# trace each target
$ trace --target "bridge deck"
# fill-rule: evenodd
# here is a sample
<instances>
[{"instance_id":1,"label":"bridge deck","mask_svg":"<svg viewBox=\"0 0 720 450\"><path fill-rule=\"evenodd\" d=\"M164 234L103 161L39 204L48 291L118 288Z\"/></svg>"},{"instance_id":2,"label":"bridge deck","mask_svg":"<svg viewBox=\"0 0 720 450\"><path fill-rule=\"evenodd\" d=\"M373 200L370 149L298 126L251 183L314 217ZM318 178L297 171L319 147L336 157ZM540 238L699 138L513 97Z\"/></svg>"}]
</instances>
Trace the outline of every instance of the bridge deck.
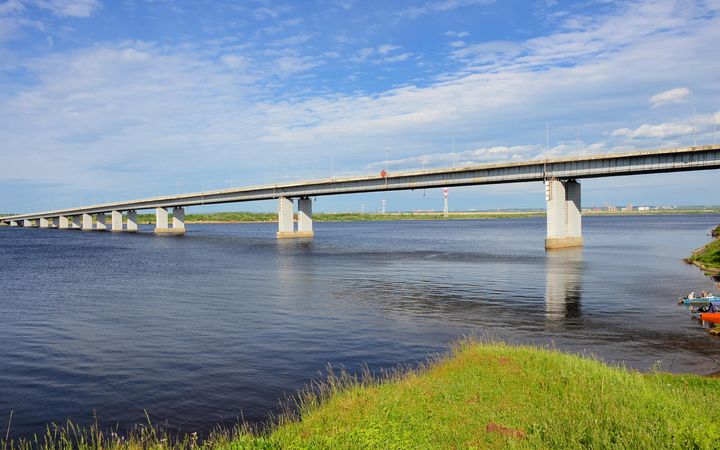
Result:
<instances>
[{"instance_id":1,"label":"bridge deck","mask_svg":"<svg viewBox=\"0 0 720 450\"><path fill-rule=\"evenodd\" d=\"M2 217L1 221L32 219L102 213L116 211L139 210L273 199L281 197L307 197L329 195L456 186L541 181L552 178L563 179L573 179L712 169L720 169L720 145L582 156L543 160L539 160L408 172L392 173L384 177L378 175L346 178L338 178L200 192L109 203L73 208Z\"/></svg>"}]
</instances>

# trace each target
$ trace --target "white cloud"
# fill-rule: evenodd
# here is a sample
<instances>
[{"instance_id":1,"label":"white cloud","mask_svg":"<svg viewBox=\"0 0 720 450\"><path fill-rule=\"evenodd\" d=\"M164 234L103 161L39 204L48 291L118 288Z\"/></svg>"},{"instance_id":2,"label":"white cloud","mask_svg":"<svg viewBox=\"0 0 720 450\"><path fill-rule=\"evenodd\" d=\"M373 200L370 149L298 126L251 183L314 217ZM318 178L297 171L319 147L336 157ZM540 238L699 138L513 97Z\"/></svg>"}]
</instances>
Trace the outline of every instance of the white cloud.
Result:
<instances>
[{"instance_id":1,"label":"white cloud","mask_svg":"<svg viewBox=\"0 0 720 450\"><path fill-rule=\"evenodd\" d=\"M383 62L392 63L405 61L412 57L414 55L411 53L408 52L396 55L387 57L383 59Z\"/></svg>"},{"instance_id":2,"label":"white cloud","mask_svg":"<svg viewBox=\"0 0 720 450\"><path fill-rule=\"evenodd\" d=\"M377 47L377 52L382 55L386 55L391 52L395 50L399 49L402 47L395 45L391 44L387 43L389 44L383 44Z\"/></svg>"},{"instance_id":3,"label":"white cloud","mask_svg":"<svg viewBox=\"0 0 720 450\"><path fill-rule=\"evenodd\" d=\"M571 25L564 30L515 44L517 48L513 51L503 52L499 50L492 53L498 58L488 58L484 51L483 45L495 45L495 42L470 44L465 52L453 53L454 57L462 59L472 59L473 55L470 49L477 45L478 64L487 64L494 61L494 65L485 69L510 71L540 69L549 65L566 64L575 65L616 52L620 53L636 46L641 42L652 37L658 38L675 35L679 37L694 34L685 27L690 23L716 19L720 7L711 3L679 1L649 0L647 1L622 3L618 4L618 11L610 15L576 16L567 19ZM666 47L665 52L673 50Z\"/></svg>"},{"instance_id":4,"label":"white cloud","mask_svg":"<svg viewBox=\"0 0 720 450\"><path fill-rule=\"evenodd\" d=\"M388 43L387 43L378 46L378 47L361 48L350 60L357 63L368 62L374 64L389 63L393 63L405 61L414 55L410 52L406 52L401 54L392 54L403 47Z\"/></svg>"},{"instance_id":5,"label":"white cloud","mask_svg":"<svg viewBox=\"0 0 720 450\"><path fill-rule=\"evenodd\" d=\"M8 0L0 5L0 16L10 14L16 14L21 12L25 10L25 7L21 1L17 0Z\"/></svg>"},{"instance_id":6,"label":"white cloud","mask_svg":"<svg viewBox=\"0 0 720 450\"><path fill-rule=\"evenodd\" d=\"M613 130L610 136L617 137L625 137L633 139L664 138L673 137L692 134L693 129L692 125L683 123L673 123L669 122L656 125L644 124L634 130L627 128L621 128Z\"/></svg>"},{"instance_id":7,"label":"white cloud","mask_svg":"<svg viewBox=\"0 0 720 450\"><path fill-rule=\"evenodd\" d=\"M522 46L517 43L509 41L493 41L469 45L455 50L451 54L452 57L457 59L470 61L475 64L483 64L492 63L508 59L513 58L520 54L522 50Z\"/></svg>"},{"instance_id":8,"label":"white cloud","mask_svg":"<svg viewBox=\"0 0 720 450\"><path fill-rule=\"evenodd\" d=\"M372 171L386 166L397 170L407 169L439 167L479 165L485 163L533 159L542 157L545 149L538 145L519 145L517 146L502 146L484 147L453 152L439 152L426 154L399 159L394 159L386 161L377 161L369 164L366 169Z\"/></svg>"},{"instance_id":9,"label":"white cloud","mask_svg":"<svg viewBox=\"0 0 720 450\"><path fill-rule=\"evenodd\" d=\"M287 13L293 9L288 5L278 5L273 7L261 7L257 8L252 12L254 17L259 20L272 19L276 19L281 15Z\"/></svg>"},{"instance_id":10,"label":"white cloud","mask_svg":"<svg viewBox=\"0 0 720 450\"><path fill-rule=\"evenodd\" d=\"M275 66L282 76L286 76L307 71L319 65L323 64L323 61L307 56L284 56L275 60Z\"/></svg>"},{"instance_id":11,"label":"white cloud","mask_svg":"<svg viewBox=\"0 0 720 450\"><path fill-rule=\"evenodd\" d=\"M494 3L494 0L439 0L435 1L430 1L416 6L412 6L401 11L399 14L409 18L413 18L432 13L445 12L468 6L488 5Z\"/></svg>"},{"instance_id":12,"label":"white cloud","mask_svg":"<svg viewBox=\"0 0 720 450\"><path fill-rule=\"evenodd\" d=\"M686 102L692 91L685 87L680 87L672 89L656 94L651 97L649 101L652 107L656 107L668 104L679 103Z\"/></svg>"},{"instance_id":13,"label":"white cloud","mask_svg":"<svg viewBox=\"0 0 720 450\"><path fill-rule=\"evenodd\" d=\"M55 15L63 17L71 17L86 18L91 16L100 6L99 2L96 0L35 0L37 5L41 8L50 10Z\"/></svg>"},{"instance_id":14,"label":"white cloud","mask_svg":"<svg viewBox=\"0 0 720 450\"><path fill-rule=\"evenodd\" d=\"M454 31L448 31L443 35L461 39L470 36L470 35L471 34L466 31L462 31L458 32Z\"/></svg>"},{"instance_id":15,"label":"white cloud","mask_svg":"<svg viewBox=\"0 0 720 450\"><path fill-rule=\"evenodd\" d=\"M249 62L247 58L241 55L233 54L227 54L229 55L224 55L220 57L221 62L232 69L236 69L246 67Z\"/></svg>"}]
</instances>

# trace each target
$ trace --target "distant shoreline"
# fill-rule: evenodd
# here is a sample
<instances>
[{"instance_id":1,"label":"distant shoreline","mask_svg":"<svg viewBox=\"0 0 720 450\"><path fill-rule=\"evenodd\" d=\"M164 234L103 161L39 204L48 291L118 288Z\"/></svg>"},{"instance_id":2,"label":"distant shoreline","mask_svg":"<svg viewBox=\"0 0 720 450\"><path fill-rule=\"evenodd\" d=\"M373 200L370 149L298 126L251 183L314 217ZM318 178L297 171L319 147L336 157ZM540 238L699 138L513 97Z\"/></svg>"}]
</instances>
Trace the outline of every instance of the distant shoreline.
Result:
<instances>
[{"instance_id":1,"label":"distant shoreline","mask_svg":"<svg viewBox=\"0 0 720 450\"><path fill-rule=\"evenodd\" d=\"M384 214L380 213L317 213L313 215L313 222L359 222L382 221L421 220L454 220L528 218L545 217L545 210L530 210L528 211L489 211L477 212L473 211L459 212L450 212L447 218L440 212L389 212ZM277 222L276 213L211 213L199 215L189 214L185 217L186 223L203 224L253 223L270 223ZM582 215L588 217L595 216L645 216L668 215L697 214L720 214L720 210L705 210L690 209L686 210L663 210L615 212L605 211L583 211ZM154 223L154 216L150 216L142 223ZM245 217L233 217L240 214Z\"/></svg>"},{"instance_id":2,"label":"distant shoreline","mask_svg":"<svg viewBox=\"0 0 720 450\"><path fill-rule=\"evenodd\" d=\"M360 222L383 221L418 220L454 220L528 218L545 217L545 210L526 210L524 211L475 211L449 212L447 219L442 212L388 212L384 214L376 212L370 213L315 213L312 218L316 222ZM231 212L216 212L218 213L189 214L185 215L185 224L237 224L270 223L277 222L277 213ZM664 209L662 210L636 211L599 211L583 210L582 215L586 217L599 216L647 216L701 214L720 214L720 209ZM155 214L140 214L137 221L142 224L155 224Z\"/></svg>"}]
</instances>

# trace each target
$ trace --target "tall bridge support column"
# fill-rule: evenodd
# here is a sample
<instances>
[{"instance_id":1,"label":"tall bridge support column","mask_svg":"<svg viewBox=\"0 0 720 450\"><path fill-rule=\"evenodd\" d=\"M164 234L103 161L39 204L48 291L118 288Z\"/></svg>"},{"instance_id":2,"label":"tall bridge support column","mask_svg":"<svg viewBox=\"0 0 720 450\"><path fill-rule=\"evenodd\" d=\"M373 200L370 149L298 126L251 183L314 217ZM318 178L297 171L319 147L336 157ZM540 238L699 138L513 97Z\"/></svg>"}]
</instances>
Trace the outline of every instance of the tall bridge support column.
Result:
<instances>
[{"instance_id":1,"label":"tall bridge support column","mask_svg":"<svg viewBox=\"0 0 720 450\"><path fill-rule=\"evenodd\" d=\"M184 208L180 207L173 208L173 212L172 229L171 227L172 233L180 234L185 233L185 227L184 223L185 221L184 217L185 213Z\"/></svg>"},{"instance_id":2,"label":"tall bridge support column","mask_svg":"<svg viewBox=\"0 0 720 450\"><path fill-rule=\"evenodd\" d=\"M64 216L60 216L59 219L59 226L58 224L59 229L69 229L70 225L69 226L69 221L68 217Z\"/></svg>"},{"instance_id":3,"label":"tall bridge support column","mask_svg":"<svg viewBox=\"0 0 720 450\"><path fill-rule=\"evenodd\" d=\"M290 238L294 237L294 202L293 198L283 197L278 198L278 228L277 237L278 239L285 238Z\"/></svg>"},{"instance_id":4,"label":"tall bridge support column","mask_svg":"<svg viewBox=\"0 0 720 450\"><path fill-rule=\"evenodd\" d=\"M93 229L93 219L91 215L89 214L83 214L82 217L82 230L85 231L92 231Z\"/></svg>"},{"instance_id":5,"label":"tall bridge support column","mask_svg":"<svg viewBox=\"0 0 720 450\"><path fill-rule=\"evenodd\" d=\"M544 248L549 249L573 247L579 247L583 245L583 240L581 226L581 188L579 183L574 180L561 181L554 179L546 180L547 222L547 235Z\"/></svg>"},{"instance_id":6,"label":"tall bridge support column","mask_svg":"<svg viewBox=\"0 0 720 450\"><path fill-rule=\"evenodd\" d=\"M313 231L312 212L312 200L308 197L303 197L298 200L298 230L296 233L296 237L313 237L314 233Z\"/></svg>"},{"instance_id":7,"label":"tall bridge support column","mask_svg":"<svg viewBox=\"0 0 720 450\"><path fill-rule=\"evenodd\" d=\"M184 221L184 208L174 208L172 214L172 228L169 224L169 215L166 208L156 208L156 222L155 233L160 234L182 234L185 232Z\"/></svg>"},{"instance_id":8,"label":"tall bridge support column","mask_svg":"<svg viewBox=\"0 0 720 450\"><path fill-rule=\"evenodd\" d=\"M71 219L71 229L81 229L82 226L81 221L81 216L72 216Z\"/></svg>"},{"instance_id":9,"label":"tall bridge support column","mask_svg":"<svg viewBox=\"0 0 720 450\"><path fill-rule=\"evenodd\" d=\"M168 211L164 208L156 208L156 222L155 233L162 233L166 232L169 228L168 223Z\"/></svg>"},{"instance_id":10,"label":"tall bridge support column","mask_svg":"<svg viewBox=\"0 0 720 450\"><path fill-rule=\"evenodd\" d=\"M96 217L96 222L95 229L99 231L107 231L106 215L103 213L98 213Z\"/></svg>"},{"instance_id":11,"label":"tall bridge support column","mask_svg":"<svg viewBox=\"0 0 720 450\"><path fill-rule=\"evenodd\" d=\"M126 230L129 232L137 232L138 230L137 213L135 210L131 210L127 212L126 219L127 219Z\"/></svg>"},{"instance_id":12,"label":"tall bridge support column","mask_svg":"<svg viewBox=\"0 0 720 450\"><path fill-rule=\"evenodd\" d=\"M35 219L31 220L25 219L23 222L23 227L32 228L36 228L37 226L36 221Z\"/></svg>"},{"instance_id":13,"label":"tall bridge support column","mask_svg":"<svg viewBox=\"0 0 720 450\"><path fill-rule=\"evenodd\" d=\"M281 239L290 238L306 238L313 237L312 220L312 202L310 198L306 197L301 197L298 201L298 227L297 231L295 230L294 211L294 199L287 197L280 197L278 200L278 227L277 238Z\"/></svg>"},{"instance_id":14,"label":"tall bridge support column","mask_svg":"<svg viewBox=\"0 0 720 450\"><path fill-rule=\"evenodd\" d=\"M39 227L42 228L49 228L50 224L48 219L46 218L40 218L39 221Z\"/></svg>"},{"instance_id":15,"label":"tall bridge support column","mask_svg":"<svg viewBox=\"0 0 720 450\"><path fill-rule=\"evenodd\" d=\"M13 220L14 221L10 221L10 226L13 227L17 227L19 226L18 222Z\"/></svg>"},{"instance_id":16,"label":"tall bridge support column","mask_svg":"<svg viewBox=\"0 0 720 450\"><path fill-rule=\"evenodd\" d=\"M111 214L111 228L113 232L119 232L123 231L123 215L121 211L112 211Z\"/></svg>"}]
</instances>

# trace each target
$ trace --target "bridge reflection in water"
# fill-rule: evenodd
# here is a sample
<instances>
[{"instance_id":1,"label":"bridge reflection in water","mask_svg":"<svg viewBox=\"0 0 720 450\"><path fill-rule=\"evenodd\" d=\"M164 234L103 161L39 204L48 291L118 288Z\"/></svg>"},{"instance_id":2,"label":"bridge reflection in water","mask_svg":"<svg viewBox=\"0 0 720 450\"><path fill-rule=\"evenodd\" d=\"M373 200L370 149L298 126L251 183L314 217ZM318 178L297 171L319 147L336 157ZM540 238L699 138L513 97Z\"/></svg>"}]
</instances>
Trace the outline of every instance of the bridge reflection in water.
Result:
<instances>
[{"instance_id":1,"label":"bridge reflection in water","mask_svg":"<svg viewBox=\"0 0 720 450\"><path fill-rule=\"evenodd\" d=\"M546 281L545 304L545 316L550 326L554 323L558 324L564 319L581 317L581 294L582 288L583 254L582 248L568 248L550 251L546 253Z\"/></svg>"}]
</instances>

